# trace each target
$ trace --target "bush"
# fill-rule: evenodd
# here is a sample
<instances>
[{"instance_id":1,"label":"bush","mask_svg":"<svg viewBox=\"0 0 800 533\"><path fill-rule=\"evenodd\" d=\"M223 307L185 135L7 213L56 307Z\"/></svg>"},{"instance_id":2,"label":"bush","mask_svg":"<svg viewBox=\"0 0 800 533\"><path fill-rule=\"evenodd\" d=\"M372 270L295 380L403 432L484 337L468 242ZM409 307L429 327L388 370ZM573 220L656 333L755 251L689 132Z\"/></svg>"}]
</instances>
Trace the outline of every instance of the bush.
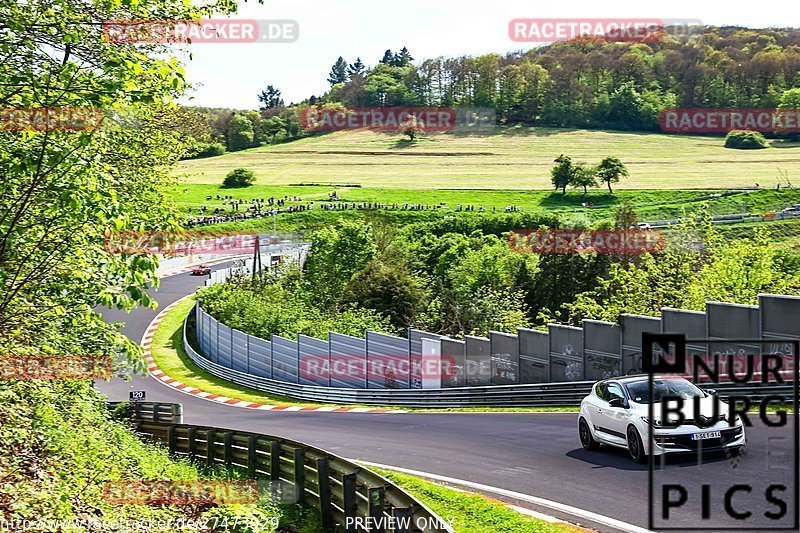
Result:
<instances>
[{"instance_id":1,"label":"bush","mask_svg":"<svg viewBox=\"0 0 800 533\"><path fill-rule=\"evenodd\" d=\"M253 185L255 178L254 172L252 170L244 168L237 168L228 173L223 183L223 187L247 187Z\"/></svg>"},{"instance_id":2,"label":"bush","mask_svg":"<svg viewBox=\"0 0 800 533\"><path fill-rule=\"evenodd\" d=\"M726 137L724 146L727 148L740 149L762 149L768 147L768 143L762 134L758 132L747 130L733 130L728 133Z\"/></svg>"},{"instance_id":3,"label":"bush","mask_svg":"<svg viewBox=\"0 0 800 533\"><path fill-rule=\"evenodd\" d=\"M224 154L226 151L225 145L217 142L212 143L201 143L195 146L192 155L188 156L187 159L194 159L218 156Z\"/></svg>"}]
</instances>

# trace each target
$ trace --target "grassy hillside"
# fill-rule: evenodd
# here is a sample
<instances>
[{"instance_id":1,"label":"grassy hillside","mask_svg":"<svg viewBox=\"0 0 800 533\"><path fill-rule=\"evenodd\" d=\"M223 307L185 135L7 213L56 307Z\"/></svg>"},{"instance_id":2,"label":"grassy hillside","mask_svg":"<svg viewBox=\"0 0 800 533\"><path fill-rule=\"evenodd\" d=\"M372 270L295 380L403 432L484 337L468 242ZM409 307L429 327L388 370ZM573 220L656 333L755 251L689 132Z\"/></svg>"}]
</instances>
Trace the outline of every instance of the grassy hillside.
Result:
<instances>
[{"instance_id":1,"label":"grassy hillside","mask_svg":"<svg viewBox=\"0 0 800 533\"><path fill-rule=\"evenodd\" d=\"M746 151L725 149L722 137L542 128L499 128L492 134L429 134L410 145L398 135L365 131L337 132L308 138L285 144L258 148L212 158L181 162L176 172L189 184L220 184L227 172L236 167L246 167L255 170L258 185L330 184L355 184L367 187L421 189L445 188L526 190L551 188L549 172L554 158L563 153L580 162L596 163L608 155L618 156L628 167L632 176L619 185L619 189L695 189L726 188L775 187L779 168L789 170L790 178L800 162L800 144L777 141L769 149Z\"/></svg>"}]
</instances>

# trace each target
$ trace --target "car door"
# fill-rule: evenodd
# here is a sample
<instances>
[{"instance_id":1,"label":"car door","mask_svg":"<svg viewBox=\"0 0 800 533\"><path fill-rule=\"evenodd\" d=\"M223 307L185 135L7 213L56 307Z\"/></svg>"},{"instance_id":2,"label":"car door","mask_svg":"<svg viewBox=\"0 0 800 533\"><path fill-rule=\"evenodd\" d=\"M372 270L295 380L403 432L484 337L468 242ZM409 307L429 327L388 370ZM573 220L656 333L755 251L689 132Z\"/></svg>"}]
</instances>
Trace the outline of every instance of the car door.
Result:
<instances>
[{"instance_id":1,"label":"car door","mask_svg":"<svg viewBox=\"0 0 800 533\"><path fill-rule=\"evenodd\" d=\"M628 410L623 407L610 406L609 402L614 398L624 399L625 397L622 387L617 383L608 381L602 403L598 408L595 417L595 424L596 430L603 433L603 436L614 442L622 444L626 443L626 428L627 424Z\"/></svg>"}]
</instances>

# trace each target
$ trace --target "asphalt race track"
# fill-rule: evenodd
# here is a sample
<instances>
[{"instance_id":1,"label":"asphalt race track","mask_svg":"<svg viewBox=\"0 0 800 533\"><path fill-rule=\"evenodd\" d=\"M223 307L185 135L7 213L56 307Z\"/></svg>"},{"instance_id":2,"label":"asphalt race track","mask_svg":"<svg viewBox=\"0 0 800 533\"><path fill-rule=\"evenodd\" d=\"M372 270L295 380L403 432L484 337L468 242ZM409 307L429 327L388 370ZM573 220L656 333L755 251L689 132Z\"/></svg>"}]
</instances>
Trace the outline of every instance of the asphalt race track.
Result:
<instances>
[{"instance_id":1,"label":"asphalt race track","mask_svg":"<svg viewBox=\"0 0 800 533\"><path fill-rule=\"evenodd\" d=\"M642 527L648 524L648 466L633 463L624 450L608 449L588 453L581 448L577 433L577 414L455 413L429 414L385 414L306 412L266 412L230 407L178 392L151 378L138 376L130 382L115 380L96 384L112 400L128 400L128 390L147 390L147 401L175 402L184 404L184 422L258 432L299 440L326 449L345 457L422 471L501 488L565 504ZM749 430L750 443L746 454L737 462L722 455L714 456L698 466L695 459L670 461L665 469L655 474L694 489L704 483L711 484L712 526L723 522L723 489L715 490L720 483L726 488L734 481L753 485L753 502L764 500L762 485L783 475L789 490L783 495L792 513L792 495L791 455L767 464L767 443L755 427ZM162 307L195 290L206 278L182 274L162 279L160 288L152 293ZM138 343L156 311L139 309L130 314L118 311L103 311L105 320L125 323L123 332ZM699 514L698 488L682 511L673 512L668 525L675 528L702 526L688 510L691 506ZM775 507L753 508L754 514L748 521L728 524L744 528L756 527L763 511ZM737 496L733 501L745 511L749 503L746 496ZM788 437L794 428L790 426L782 432ZM545 512L559 516L556 512L540 508Z\"/></svg>"}]
</instances>

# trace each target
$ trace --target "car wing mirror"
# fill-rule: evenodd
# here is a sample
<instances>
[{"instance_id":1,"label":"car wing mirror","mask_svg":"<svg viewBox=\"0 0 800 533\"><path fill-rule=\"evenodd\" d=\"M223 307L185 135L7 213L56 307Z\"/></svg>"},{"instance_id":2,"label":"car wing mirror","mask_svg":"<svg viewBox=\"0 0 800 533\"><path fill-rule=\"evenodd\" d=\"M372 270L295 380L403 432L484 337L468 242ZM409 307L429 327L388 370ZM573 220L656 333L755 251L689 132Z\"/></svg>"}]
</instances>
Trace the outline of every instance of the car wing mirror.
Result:
<instances>
[{"instance_id":1,"label":"car wing mirror","mask_svg":"<svg viewBox=\"0 0 800 533\"><path fill-rule=\"evenodd\" d=\"M714 395L714 396L718 394L716 389L711 388L706 390L706 393L710 395Z\"/></svg>"}]
</instances>

